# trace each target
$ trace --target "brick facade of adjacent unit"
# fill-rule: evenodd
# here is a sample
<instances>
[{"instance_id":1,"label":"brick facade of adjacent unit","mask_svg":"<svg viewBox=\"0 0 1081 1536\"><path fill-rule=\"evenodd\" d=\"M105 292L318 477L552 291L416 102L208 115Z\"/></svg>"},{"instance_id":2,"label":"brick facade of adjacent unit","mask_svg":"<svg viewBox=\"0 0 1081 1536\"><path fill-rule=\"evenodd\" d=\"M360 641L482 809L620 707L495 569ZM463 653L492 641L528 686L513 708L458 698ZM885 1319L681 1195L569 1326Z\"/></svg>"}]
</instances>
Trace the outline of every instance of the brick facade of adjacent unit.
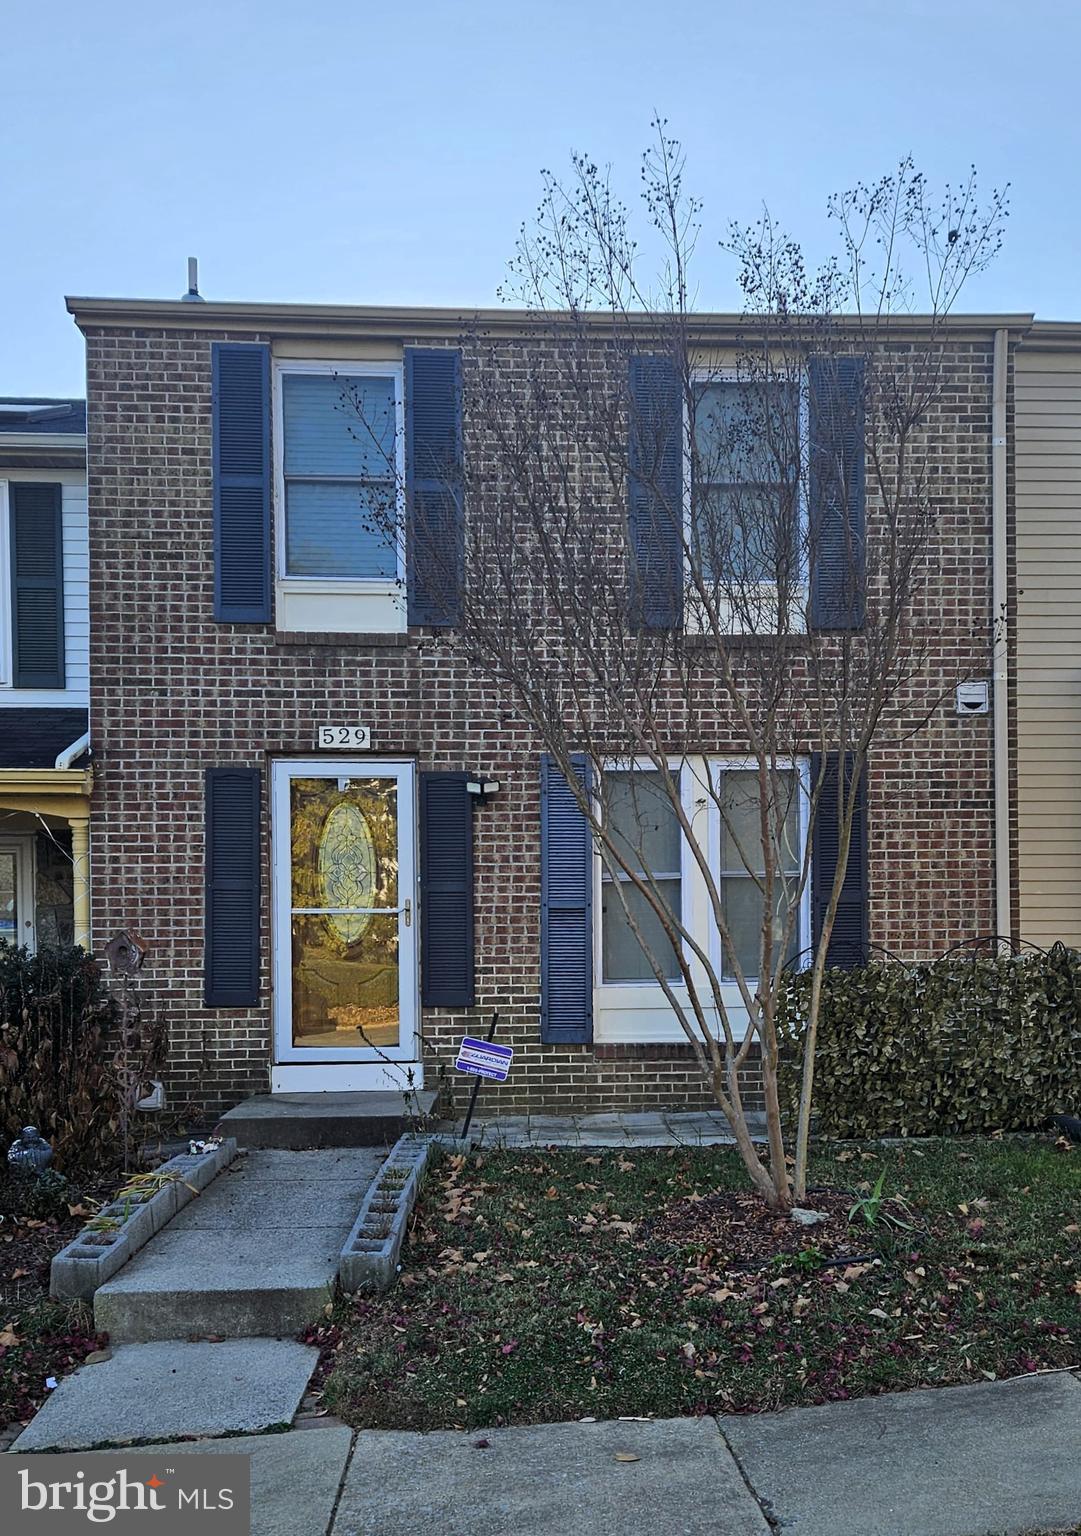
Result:
<instances>
[{"instance_id":1,"label":"brick facade of adjacent unit","mask_svg":"<svg viewBox=\"0 0 1081 1536\"><path fill-rule=\"evenodd\" d=\"M169 1102L217 1110L267 1086L270 1051L269 815L264 815L263 1003L259 1008L209 1010L203 1004L204 770L234 762L266 769L275 756L310 756L318 723L358 719L371 726L374 755L415 757L420 768L480 769L502 784L499 794L475 812L477 1010L465 1016L425 1010L421 1030L431 1086L466 1025L474 1031L498 1008L502 1039L516 1048L515 1070L506 1086L484 1088L488 1109L590 1110L704 1105L710 1098L686 1046L548 1047L539 1042L539 748L510 712L432 635L357 637L276 634L273 626L219 625L212 619L211 340L274 341L267 333L87 324L91 562L92 729L94 742L93 931L97 948L122 926L140 933L150 950L141 984L168 1016L170 1053L166 1074ZM872 943L907 958L935 953L995 926L991 717L957 718L952 698L957 678L989 673L991 618L991 335L950 342L948 387L929 427L941 449L941 563L922 604L943 702L909 743L873 755L869 785L870 934ZM702 748L739 752L742 744L714 727Z\"/></svg>"}]
</instances>

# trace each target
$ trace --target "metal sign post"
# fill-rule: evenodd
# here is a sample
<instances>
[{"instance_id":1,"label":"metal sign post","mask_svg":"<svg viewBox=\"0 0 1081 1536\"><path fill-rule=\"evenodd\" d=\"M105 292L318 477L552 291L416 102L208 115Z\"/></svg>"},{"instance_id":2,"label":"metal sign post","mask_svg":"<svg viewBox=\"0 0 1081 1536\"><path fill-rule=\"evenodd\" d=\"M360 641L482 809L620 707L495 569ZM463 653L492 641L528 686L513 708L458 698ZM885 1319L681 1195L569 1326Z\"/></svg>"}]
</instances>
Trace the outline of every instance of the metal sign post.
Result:
<instances>
[{"instance_id":1,"label":"metal sign post","mask_svg":"<svg viewBox=\"0 0 1081 1536\"><path fill-rule=\"evenodd\" d=\"M468 1108L462 1130L462 1140L466 1139L473 1116L481 1083L484 1078L500 1081L506 1081L513 1055L513 1048L493 1044L499 1016L497 1010L492 1016L487 1035L483 1041L467 1036L461 1042L455 1068L475 1077Z\"/></svg>"}]
</instances>

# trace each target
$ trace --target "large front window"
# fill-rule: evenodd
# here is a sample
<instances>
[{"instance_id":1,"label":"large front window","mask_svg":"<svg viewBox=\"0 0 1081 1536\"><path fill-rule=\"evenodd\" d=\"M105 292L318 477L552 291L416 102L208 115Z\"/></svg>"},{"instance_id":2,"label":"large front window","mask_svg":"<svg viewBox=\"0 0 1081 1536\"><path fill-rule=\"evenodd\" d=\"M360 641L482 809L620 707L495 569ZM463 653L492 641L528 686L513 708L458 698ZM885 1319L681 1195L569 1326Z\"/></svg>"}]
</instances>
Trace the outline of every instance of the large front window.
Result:
<instances>
[{"instance_id":1,"label":"large front window","mask_svg":"<svg viewBox=\"0 0 1081 1536\"><path fill-rule=\"evenodd\" d=\"M770 906L771 966L796 963L809 944L809 895L804 878L808 790L799 760L776 765L771 774L764 839L758 772L744 761L691 757L669 771L670 785L656 769L608 769L601 779L600 812L624 868L610 869L598 852L600 913L598 949L601 987L597 1008L616 1010L615 1030L634 1029L633 1014L649 1015L648 1029L669 1015L653 961L664 978L682 985L678 946L653 905L657 901L704 954L710 956L731 1008L740 1010L739 976L754 985L761 968L765 927L767 866L772 872ZM684 846L680 806L708 868L719 900L726 937L715 920L713 898L698 856ZM654 902L634 883L635 874L647 884ZM686 950L693 968L697 963L689 942Z\"/></svg>"},{"instance_id":2,"label":"large front window","mask_svg":"<svg viewBox=\"0 0 1081 1536\"><path fill-rule=\"evenodd\" d=\"M397 530L400 370L385 367L371 373L354 368L339 372L330 368L283 370L280 376L281 406L281 481L284 499L283 572L285 576L393 582L398 575Z\"/></svg>"}]
</instances>

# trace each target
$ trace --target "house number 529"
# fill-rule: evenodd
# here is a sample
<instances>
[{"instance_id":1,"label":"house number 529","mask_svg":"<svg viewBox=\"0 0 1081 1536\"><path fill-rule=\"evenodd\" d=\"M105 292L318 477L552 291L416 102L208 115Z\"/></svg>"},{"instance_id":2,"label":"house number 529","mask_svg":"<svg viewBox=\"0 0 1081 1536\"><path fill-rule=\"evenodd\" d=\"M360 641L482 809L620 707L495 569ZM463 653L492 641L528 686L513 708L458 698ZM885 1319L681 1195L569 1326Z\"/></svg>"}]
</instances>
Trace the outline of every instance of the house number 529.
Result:
<instances>
[{"instance_id":1,"label":"house number 529","mask_svg":"<svg viewBox=\"0 0 1081 1536\"><path fill-rule=\"evenodd\" d=\"M367 750L370 746L370 728L359 725L322 725L318 728L317 737L318 746L322 749L337 749L346 748L356 750Z\"/></svg>"}]
</instances>

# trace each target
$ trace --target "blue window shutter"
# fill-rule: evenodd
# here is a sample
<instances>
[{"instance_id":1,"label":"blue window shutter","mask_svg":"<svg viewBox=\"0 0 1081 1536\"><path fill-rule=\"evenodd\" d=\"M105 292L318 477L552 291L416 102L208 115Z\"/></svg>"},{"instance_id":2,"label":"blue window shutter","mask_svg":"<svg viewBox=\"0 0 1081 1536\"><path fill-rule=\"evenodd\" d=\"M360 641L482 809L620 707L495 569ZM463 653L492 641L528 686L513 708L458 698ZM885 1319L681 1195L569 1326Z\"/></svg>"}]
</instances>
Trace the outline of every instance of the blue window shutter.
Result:
<instances>
[{"instance_id":1,"label":"blue window shutter","mask_svg":"<svg viewBox=\"0 0 1081 1536\"><path fill-rule=\"evenodd\" d=\"M859 783L852 827L848 861L827 954L827 965L848 968L866 963L868 954L868 902L866 778L864 774ZM819 944L838 860L841 806L840 753L827 754L813 830L811 881L812 935L814 945ZM822 754L813 754L811 763L812 787L818 784L823 762ZM851 754L846 754L846 773L850 776L852 769Z\"/></svg>"},{"instance_id":2,"label":"blue window shutter","mask_svg":"<svg viewBox=\"0 0 1081 1536\"><path fill-rule=\"evenodd\" d=\"M817 630L855 631L863 628L865 607L865 452L864 419L865 360L857 357L813 357L808 361L809 404L809 484L811 563L810 625Z\"/></svg>"},{"instance_id":3,"label":"blue window shutter","mask_svg":"<svg viewBox=\"0 0 1081 1536\"><path fill-rule=\"evenodd\" d=\"M633 557L632 587L638 620L646 628L670 629L682 623L683 595L683 456L683 398L680 376L671 357L638 354L630 359L628 520Z\"/></svg>"},{"instance_id":4,"label":"blue window shutter","mask_svg":"<svg viewBox=\"0 0 1081 1536\"><path fill-rule=\"evenodd\" d=\"M269 623L272 615L271 596L272 543L270 501L270 350L266 345L245 343L212 343L212 361L214 577L214 616L218 621L237 623Z\"/></svg>"},{"instance_id":5,"label":"blue window shutter","mask_svg":"<svg viewBox=\"0 0 1081 1536\"><path fill-rule=\"evenodd\" d=\"M261 772L253 767L231 766L207 769L205 783L205 1002L207 1007L247 1007L259 1004L260 988L261 859L260 846Z\"/></svg>"},{"instance_id":6,"label":"blue window shutter","mask_svg":"<svg viewBox=\"0 0 1081 1536\"><path fill-rule=\"evenodd\" d=\"M592 839L589 827L569 785L552 758L544 756L541 765L541 1039L548 1043L587 1043L592 1040L593 947L592 926ZM579 782L587 794L592 787L589 760L580 756L572 759Z\"/></svg>"},{"instance_id":7,"label":"blue window shutter","mask_svg":"<svg viewBox=\"0 0 1081 1536\"><path fill-rule=\"evenodd\" d=\"M421 909L420 916L422 1002L427 1007L469 1008L474 1004L473 796L466 792L467 774L453 772L425 772L420 775L419 789Z\"/></svg>"},{"instance_id":8,"label":"blue window shutter","mask_svg":"<svg viewBox=\"0 0 1081 1536\"><path fill-rule=\"evenodd\" d=\"M62 486L51 483L10 482L9 487L10 550L13 657L13 681L16 688L62 689L65 683L64 640Z\"/></svg>"},{"instance_id":9,"label":"blue window shutter","mask_svg":"<svg viewBox=\"0 0 1081 1536\"><path fill-rule=\"evenodd\" d=\"M408 597L409 623L449 628L459 623L462 585L464 578L464 528L461 351L451 348L406 348L404 355Z\"/></svg>"}]
</instances>

